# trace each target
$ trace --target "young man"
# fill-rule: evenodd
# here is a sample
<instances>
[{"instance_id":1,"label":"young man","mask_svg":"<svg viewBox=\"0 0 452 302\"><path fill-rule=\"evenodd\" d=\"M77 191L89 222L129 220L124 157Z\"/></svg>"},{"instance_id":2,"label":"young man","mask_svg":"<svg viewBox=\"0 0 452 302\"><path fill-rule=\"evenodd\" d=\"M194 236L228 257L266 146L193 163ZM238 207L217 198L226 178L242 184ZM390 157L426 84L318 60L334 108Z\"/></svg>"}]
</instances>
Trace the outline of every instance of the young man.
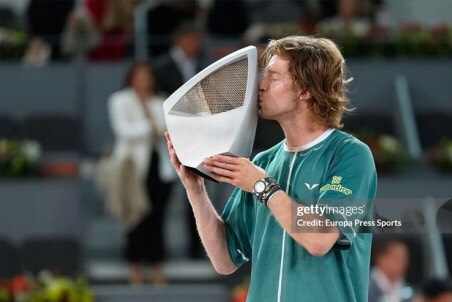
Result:
<instances>
[{"instance_id":1,"label":"young man","mask_svg":"<svg viewBox=\"0 0 452 302\"><path fill-rule=\"evenodd\" d=\"M345 301L367 301L371 233L358 232L357 226L348 224L351 220L364 221L370 212L376 189L376 176L374 162L368 147L353 137L339 130L342 113L346 110L348 102L344 95L345 86L343 57L333 42L327 39L296 36L292 36L270 42L262 56L263 77L260 83L259 104L261 118L279 121L285 135L285 140L256 156L252 163L249 159L218 155L205 159L205 166L217 181L229 183L237 187L231 196L221 217L215 211L206 193L203 179L189 172L178 160L168 135L168 145L172 161L185 187L196 218L199 233L208 255L217 272L224 274L232 273L240 265L248 260L252 262L251 278L247 301ZM299 227L298 221L316 222L320 227L303 228Z\"/></svg>"},{"instance_id":2,"label":"young man","mask_svg":"<svg viewBox=\"0 0 452 302\"><path fill-rule=\"evenodd\" d=\"M405 276L409 263L409 253L408 246L401 240L395 237L389 237L385 238L381 238L376 242L374 238L374 243L372 255L374 264L373 268L371 270L369 284L369 302L388 301L401 301L399 302L410 301L412 298L412 290L405 282Z\"/></svg>"}]
</instances>

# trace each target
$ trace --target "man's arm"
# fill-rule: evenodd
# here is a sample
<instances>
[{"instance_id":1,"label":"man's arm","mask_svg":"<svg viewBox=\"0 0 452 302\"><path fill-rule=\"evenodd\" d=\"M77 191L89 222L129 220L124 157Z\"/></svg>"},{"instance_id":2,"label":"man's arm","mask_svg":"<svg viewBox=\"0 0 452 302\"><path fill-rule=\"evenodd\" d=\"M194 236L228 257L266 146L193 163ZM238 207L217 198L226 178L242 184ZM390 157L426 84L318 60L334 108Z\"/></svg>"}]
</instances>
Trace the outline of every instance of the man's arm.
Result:
<instances>
[{"instance_id":1,"label":"man's arm","mask_svg":"<svg viewBox=\"0 0 452 302\"><path fill-rule=\"evenodd\" d=\"M212 204L207 194L205 187L203 178L193 173L180 163L170 140L168 133L164 133L168 142L168 146L171 162L175 168L187 192L188 198L193 210L199 235L210 259L216 271L221 274L229 274L235 271L237 268L230 258L228 251L225 232L225 226L223 221L219 216Z\"/></svg>"},{"instance_id":2,"label":"man's arm","mask_svg":"<svg viewBox=\"0 0 452 302\"><path fill-rule=\"evenodd\" d=\"M291 214L299 204L294 202L284 191L277 191L271 198L268 204L269 209L279 223L290 236L307 250L311 254L315 256L321 256L327 253L333 246L339 238L340 233L337 227L332 226L328 228L324 226L318 229L312 229L312 232L299 231L300 229L292 227L292 219ZM222 155L216 155L210 158L204 160L205 168L212 172L212 177L218 181L228 183L238 187L245 191L252 192L254 184L257 180L266 177L266 172L252 163L249 159ZM326 221L327 218L316 214L305 214L303 219L307 221L320 220Z\"/></svg>"},{"instance_id":3,"label":"man's arm","mask_svg":"<svg viewBox=\"0 0 452 302\"><path fill-rule=\"evenodd\" d=\"M229 274L235 271L237 268L230 258L227 246L225 231L225 226L223 221L219 216L211 202L204 187L203 191L199 194L192 194L191 192L187 191L188 198L193 210L199 235L210 259L216 271L221 274Z\"/></svg>"},{"instance_id":4,"label":"man's arm","mask_svg":"<svg viewBox=\"0 0 452 302\"><path fill-rule=\"evenodd\" d=\"M325 216L321 216L317 214L304 214L303 219L305 221L323 221L322 226L316 227L309 227L309 231L305 231L298 227L292 224L293 217L291 216L295 210L295 208L301 205L295 202L283 191L277 191L271 198L268 207L276 219L291 237L301 245L313 256L322 256L330 250L339 238L340 233L337 227L333 226L327 227L325 221L328 220Z\"/></svg>"}]
</instances>

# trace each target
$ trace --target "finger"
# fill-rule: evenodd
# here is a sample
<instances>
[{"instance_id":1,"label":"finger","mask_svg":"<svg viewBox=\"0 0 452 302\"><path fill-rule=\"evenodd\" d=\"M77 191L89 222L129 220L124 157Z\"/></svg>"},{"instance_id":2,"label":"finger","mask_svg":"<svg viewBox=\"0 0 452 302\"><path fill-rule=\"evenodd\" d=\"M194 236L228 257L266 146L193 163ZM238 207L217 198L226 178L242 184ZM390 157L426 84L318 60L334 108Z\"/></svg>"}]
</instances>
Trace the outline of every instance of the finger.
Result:
<instances>
[{"instance_id":1,"label":"finger","mask_svg":"<svg viewBox=\"0 0 452 302\"><path fill-rule=\"evenodd\" d=\"M164 134L167 141L171 141L168 131L165 131Z\"/></svg>"},{"instance_id":2,"label":"finger","mask_svg":"<svg viewBox=\"0 0 452 302\"><path fill-rule=\"evenodd\" d=\"M170 160L173 166L177 169L179 169L181 165L181 164L174 150L175 149L171 149L170 154Z\"/></svg>"},{"instance_id":3,"label":"finger","mask_svg":"<svg viewBox=\"0 0 452 302\"><path fill-rule=\"evenodd\" d=\"M218 161L211 159L205 159L204 162L206 164L213 167L219 167L228 170L232 171L236 171L237 169L237 165L235 165L228 163Z\"/></svg>"},{"instance_id":4,"label":"finger","mask_svg":"<svg viewBox=\"0 0 452 302\"><path fill-rule=\"evenodd\" d=\"M208 164L204 164L204 167L211 172L212 172L218 175L225 176L229 178L233 178L236 175L234 171L232 171L222 168L214 166Z\"/></svg>"},{"instance_id":5,"label":"finger","mask_svg":"<svg viewBox=\"0 0 452 302\"><path fill-rule=\"evenodd\" d=\"M171 149L169 150L174 149L174 147L171 141L167 141L168 150L169 149Z\"/></svg>"},{"instance_id":6,"label":"finger","mask_svg":"<svg viewBox=\"0 0 452 302\"><path fill-rule=\"evenodd\" d=\"M209 176L213 178L215 180L219 182L223 182L219 179L222 177L214 173L210 173L210 174Z\"/></svg>"},{"instance_id":7,"label":"finger","mask_svg":"<svg viewBox=\"0 0 452 302\"><path fill-rule=\"evenodd\" d=\"M168 141L167 144L168 151L170 155L171 156L174 151L175 154L175 150L172 145L170 141Z\"/></svg>"},{"instance_id":8,"label":"finger","mask_svg":"<svg viewBox=\"0 0 452 302\"><path fill-rule=\"evenodd\" d=\"M238 157L236 157L228 155L224 155L218 154L219 155L215 155L212 157L210 158L212 159L219 162L223 162L236 165L240 163L240 161Z\"/></svg>"},{"instance_id":9,"label":"finger","mask_svg":"<svg viewBox=\"0 0 452 302\"><path fill-rule=\"evenodd\" d=\"M233 179L222 175L217 174L213 172L209 175L217 181L221 183L224 183L233 184Z\"/></svg>"},{"instance_id":10,"label":"finger","mask_svg":"<svg viewBox=\"0 0 452 302\"><path fill-rule=\"evenodd\" d=\"M226 183L234 186L238 186L236 184L236 180L233 178L218 174L212 172L210 175L211 177L217 181L222 183Z\"/></svg>"}]
</instances>

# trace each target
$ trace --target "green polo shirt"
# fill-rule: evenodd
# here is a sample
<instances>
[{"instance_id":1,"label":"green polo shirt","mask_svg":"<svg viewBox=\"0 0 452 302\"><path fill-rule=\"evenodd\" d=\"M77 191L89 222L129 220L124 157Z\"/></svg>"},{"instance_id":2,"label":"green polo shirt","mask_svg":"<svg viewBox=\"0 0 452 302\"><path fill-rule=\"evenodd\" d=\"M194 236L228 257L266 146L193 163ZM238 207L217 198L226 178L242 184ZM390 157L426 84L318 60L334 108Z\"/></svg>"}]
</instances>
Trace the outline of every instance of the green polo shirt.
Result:
<instances>
[{"instance_id":1,"label":"green polo shirt","mask_svg":"<svg viewBox=\"0 0 452 302\"><path fill-rule=\"evenodd\" d=\"M289 236L279 224L269 209L260 203L253 194L237 189L232 194L225 207L222 217L225 222L227 244L231 259L238 266L249 260L252 262L251 277L247 300L249 302L284 301L288 302L301 301L325 302L330 301L358 302L367 301L371 240L372 234L346 223L355 219L363 220L370 219L376 188L377 177L374 162L369 148L354 137L339 130L330 129L313 142L295 151L289 151L283 142L257 155L252 162L264 169L268 175L274 177L287 194L300 205L328 208L324 215L336 223L342 235L330 251L320 257L311 255L308 251ZM299 221L303 217L292 213L293 221ZM343 210L358 209L351 214Z\"/></svg>"}]
</instances>

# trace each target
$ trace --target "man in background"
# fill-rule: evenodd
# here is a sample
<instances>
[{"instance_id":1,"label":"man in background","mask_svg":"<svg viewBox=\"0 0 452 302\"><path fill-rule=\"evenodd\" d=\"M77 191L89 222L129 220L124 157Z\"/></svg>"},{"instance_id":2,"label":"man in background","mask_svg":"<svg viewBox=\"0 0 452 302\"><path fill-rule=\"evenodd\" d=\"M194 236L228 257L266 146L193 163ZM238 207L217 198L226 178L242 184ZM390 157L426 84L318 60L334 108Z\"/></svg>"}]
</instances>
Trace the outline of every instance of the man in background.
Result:
<instances>
[{"instance_id":1,"label":"man in background","mask_svg":"<svg viewBox=\"0 0 452 302\"><path fill-rule=\"evenodd\" d=\"M168 52L157 58L154 64L158 87L169 96L201 70L203 65L200 56L203 35L200 29L191 23L185 23L176 29L172 36L172 44ZM187 205L186 213L189 235L189 256L192 258L200 258L204 257L204 252L196 228L196 224L191 210Z\"/></svg>"},{"instance_id":2,"label":"man in background","mask_svg":"<svg viewBox=\"0 0 452 302\"><path fill-rule=\"evenodd\" d=\"M405 243L399 239L390 237L392 238L384 238L375 241L374 245L373 256L374 264L370 274L369 285L369 302L396 302L409 301L412 297L412 291L410 287L406 285L404 278L409 262L409 258L408 249Z\"/></svg>"}]
</instances>

